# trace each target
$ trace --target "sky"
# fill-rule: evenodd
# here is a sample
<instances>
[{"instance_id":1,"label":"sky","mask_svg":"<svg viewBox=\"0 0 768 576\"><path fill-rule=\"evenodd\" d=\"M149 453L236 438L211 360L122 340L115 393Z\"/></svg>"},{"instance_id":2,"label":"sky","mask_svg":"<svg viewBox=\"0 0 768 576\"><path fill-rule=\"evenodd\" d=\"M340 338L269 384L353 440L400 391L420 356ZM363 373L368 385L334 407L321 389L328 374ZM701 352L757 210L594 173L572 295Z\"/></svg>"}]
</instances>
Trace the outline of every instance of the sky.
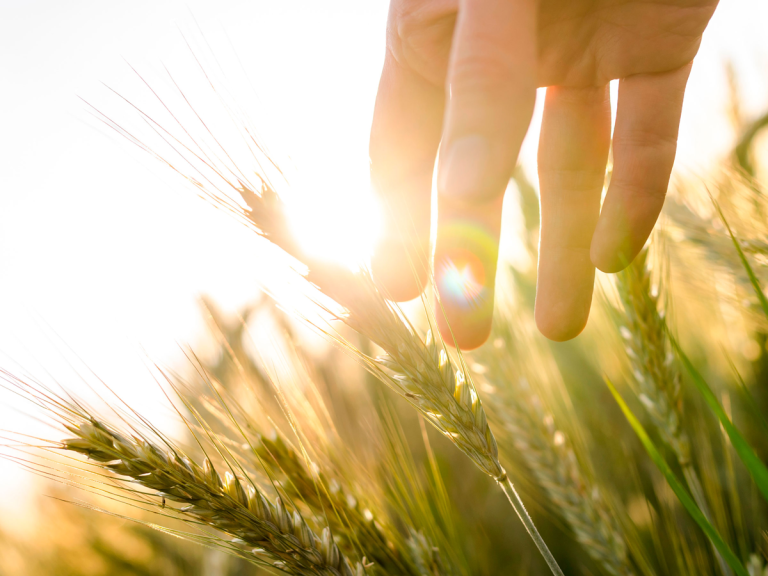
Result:
<instances>
[{"instance_id":1,"label":"sky","mask_svg":"<svg viewBox=\"0 0 768 576\"><path fill-rule=\"evenodd\" d=\"M280 273L271 255L253 234L196 197L182 179L108 129L91 112L89 104L122 125L146 131L137 114L115 91L142 108L163 113L144 80L174 107L184 108L168 74L194 94L208 94L194 101L197 110L216 119L224 134L234 138L224 106L209 91L193 56L197 56L216 81L227 104L251 122L290 176L296 228L310 247L346 261L366 254L378 225L368 182L367 136L382 59L387 3L383 0L242 0L135 0L128 2L29 0L0 0L0 367L42 375L80 391L90 369L151 418L166 418L157 386L146 366L149 360L176 366L184 362L182 347L198 343L204 326L197 299L206 294L232 312L258 295L259 284ZM744 113L753 117L768 108L768 4L761 0L722 0L705 37L691 76L681 126L677 173L704 176L731 146L734 136L725 114L728 107L725 63L735 66ZM21 506L17 497L30 476L0 461L1 507ZM31 425L11 396L0 393L0 428L29 431ZM535 173L535 148L541 111L539 105L520 159L531 176Z\"/></svg>"}]
</instances>

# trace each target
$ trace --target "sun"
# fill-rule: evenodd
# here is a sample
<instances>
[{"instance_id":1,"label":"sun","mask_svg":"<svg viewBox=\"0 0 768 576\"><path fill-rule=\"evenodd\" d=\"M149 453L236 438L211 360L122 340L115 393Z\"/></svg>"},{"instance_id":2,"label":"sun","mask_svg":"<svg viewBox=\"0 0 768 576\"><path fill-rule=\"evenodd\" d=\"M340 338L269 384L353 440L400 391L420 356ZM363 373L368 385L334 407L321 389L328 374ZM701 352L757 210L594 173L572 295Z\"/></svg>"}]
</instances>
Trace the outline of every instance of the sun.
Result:
<instances>
[{"instance_id":1,"label":"sun","mask_svg":"<svg viewBox=\"0 0 768 576\"><path fill-rule=\"evenodd\" d=\"M313 257L335 262L354 270L367 265L380 232L382 224L381 211L368 182L343 187L337 186L331 187L316 183L308 183L298 186L296 193L287 201L289 222L294 236L307 254Z\"/></svg>"}]
</instances>

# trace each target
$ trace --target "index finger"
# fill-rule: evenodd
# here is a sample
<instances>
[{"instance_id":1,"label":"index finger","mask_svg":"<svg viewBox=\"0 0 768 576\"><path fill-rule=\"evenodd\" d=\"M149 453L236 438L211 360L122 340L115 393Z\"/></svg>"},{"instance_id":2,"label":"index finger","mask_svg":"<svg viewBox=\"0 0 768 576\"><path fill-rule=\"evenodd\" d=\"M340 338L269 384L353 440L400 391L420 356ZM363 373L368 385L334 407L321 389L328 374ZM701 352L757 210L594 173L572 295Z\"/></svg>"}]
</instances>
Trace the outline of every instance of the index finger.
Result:
<instances>
[{"instance_id":1,"label":"index finger","mask_svg":"<svg viewBox=\"0 0 768 576\"><path fill-rule=\"evenodd\" d=\"M438 224L435 254L435 280L441 301L437 313L438 325L445 340L463 349L476 348L486 340L491 330L503 193L510 178L533 111L536 86L536 0L462 0L453 40L448 76L448 101L438 171Z\"/></svg>"}]
</instances>

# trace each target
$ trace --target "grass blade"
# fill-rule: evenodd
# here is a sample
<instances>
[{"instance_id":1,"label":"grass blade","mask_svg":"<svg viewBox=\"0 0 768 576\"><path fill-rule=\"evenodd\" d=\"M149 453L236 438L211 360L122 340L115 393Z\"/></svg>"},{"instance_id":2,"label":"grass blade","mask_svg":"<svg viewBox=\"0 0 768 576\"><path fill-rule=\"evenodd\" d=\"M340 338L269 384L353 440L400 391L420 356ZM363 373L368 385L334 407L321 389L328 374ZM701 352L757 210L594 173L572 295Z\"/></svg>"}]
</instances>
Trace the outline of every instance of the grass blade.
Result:
<instances>
[{"instance_id":1,"label":"grass blade","mask_svg":"<svg viewBox=\"0 0 768 576\"><path fill-rule=\"evenodd\" d=\"M749 576L743 564L722 538L714 526L708 521L659 452L642 426L626 404L621 396L608 378L604 379L619 406L651 458L665 477L670 486L686 510L701 528L731 568L740 576Z\"/></svg>"},{"instance_id":2,"label":"grass blade","mask_svg":"<svg viewBox=\"0 0 768 576\"><path fill-rule=\"evenodd\" d=\"M681 348L676 340L668 330L670 341L674 349L689 373L694 384L710 408L715 414L725 430L734 448L760 490L764 498L768 501L768 469L758 457L752 448L733 424L720 404L710 387Z\"/></svg>"},{"instance_id":3,"label":"grass blade","mask_svg":"<svg viewBox=\"0 0 768 576\"><path fill-rule=\"evenodd\" d=\"M762 287L739 243L728 222L719 204L712 198L713 203L720 216L737 251L742 264L747 274L763 310L767 318L768 316L768 299L763 291Z\"/></svg>"}]
</instances>

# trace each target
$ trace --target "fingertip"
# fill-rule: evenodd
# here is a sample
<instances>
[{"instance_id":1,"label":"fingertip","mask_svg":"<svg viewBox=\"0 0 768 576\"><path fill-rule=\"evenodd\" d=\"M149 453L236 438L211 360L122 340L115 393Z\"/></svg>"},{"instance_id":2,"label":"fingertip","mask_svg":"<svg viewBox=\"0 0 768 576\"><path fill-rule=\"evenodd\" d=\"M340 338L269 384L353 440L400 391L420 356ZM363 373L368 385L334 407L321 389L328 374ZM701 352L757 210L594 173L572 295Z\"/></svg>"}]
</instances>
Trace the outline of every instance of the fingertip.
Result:
<instances>
[{"instance_id":1,"label":"fingertip","mask_svg":"<svg viewBox=\"0 0 768 576\"><path fill-rule=\"evenodd\" d=\"M587 324L591 308L592 292L594 275L582 270L582 275L589 277L582 280L583 284L573 285L568 285L567 280L568 276L549 276L549 280L540 273L534 312L535 321L540 333L550 340L562 342L575 338L583 331ZM574 280L578 278L575 273L570 277ZM554 286L552 280L555 280Z\"/></svg>"},{"instance_id":2,"label":"fingertip","mask_svg":"<svg viewBox=\"0 0 768 576\"><path fill-rule=\"evenodd\" d=\"M534 313L537 326L542 335L553 341L562 342L575 338L584 330L590 314L593 292L595 272L586 249L574 250L564 250L544 245L541 250L536 291L535 309Z\"/></svg>"},{"instance_id":3,"label":"fingertip","mask_svg":"<svg viewBox=\"0 0 768 576\"><path fill-rule=\"evenodd\" d=\"M462 350L472 350L482 345L488 338L491 331L494 302L495 260L482 263L472 252L449 252L437 261L435 273L436 285L439 297L435 307L438 328L445 342Z\"/></svg>"},{"instance_id":4,"label":"fingertip","mask_svg":"<svg viewBox=\"0 0 768 576\"><path fill-rule=\"evenodd\" d=\"M461 349L468 350L476 348L486 341L490 333L493 313L502 204L500 198L491 204L468 206L457 206L442 202L439 212L437 238L434 262L434 279L439 298L436 307L438 325L445 341Z\"/></svg>"},{"instance_id":5,"label":"fingertip","mask_svg":"<svg viewBox=\"0 0 768 576\"><path fill-rule=\"evenodd\" d=\"M604 273L617 273L625 269L634 259L643 247L647 235L639 239L632 236L629 229L629 225L617 225L608 218L601 217L591 243L590 250L590 258L593 265ZM614 215L614 219L619 218Z\"/></svg>"},{"instance_id":6,"label":"fingertip","mask_svg":"<svg viewBox=\"0 0 768 576\"><path fill-rule=\"evenodd\" d=\"M626 254L620 251L608 251L593 247L590 254L592 262L597 269L605 273L612 274L620 272L626 268L631 263L635 256L630 257Z\"/></svg>"},{"instance_id":7,"label":"fingertip","mask_svg":"<svg viewBox=\"0 0 768 576\"><path fill-rule=\"evenodd\" d=\"M429 275L426 255L428 254L429 242L409 250L401 242L394 240L381 242L374 253L371 262L371 270L375 283L387 299L397 302L405 302L418 297L424 290L427 284Z\"/></svg>"},{"instance_id":8,"label":"fingertip","mask_svg":"<svg viewBox=\"0 0 768 576\"><path fill-rule=\"evenodd\" d=\"M452 310L446 310L438 304L436 312L437 324L440 333L445 343L464 351L473 350L483 345L489 338L492 326L492 314L487 314L481 318Z\"/></svg>"},{"instance_id":9,"label":"fingertip","mask_svg":"<svg viewBox=\"0 0 768 576\"><path fill-rule=\"evenodd\" d=\"M482 286L473 286L469 283L464 283L463 279L455 278L456 270L452 267L448 270L438 271L437 286L439 298L435 305L435 312L437 324L444 341L454 347L464 350L473 350L486 342L491 333L494 304L494 296L493 283Z\"/></svg>"},{"instance_id":10,"label":"fingertip","mask_svg":"<svg viewBox=\"0 0 768 576\"><path fill-rule=\"evenodd\" d=\"M537 327L541 334L550 340L557 342L564 342L572 339L578 336L585 328L589 317L589 309L584 313L580 311L575 314L570 310L564 310L560 307L556 307L541 306L537 305L535 308L535 319Z\"/></svg>"}]
</instances>

